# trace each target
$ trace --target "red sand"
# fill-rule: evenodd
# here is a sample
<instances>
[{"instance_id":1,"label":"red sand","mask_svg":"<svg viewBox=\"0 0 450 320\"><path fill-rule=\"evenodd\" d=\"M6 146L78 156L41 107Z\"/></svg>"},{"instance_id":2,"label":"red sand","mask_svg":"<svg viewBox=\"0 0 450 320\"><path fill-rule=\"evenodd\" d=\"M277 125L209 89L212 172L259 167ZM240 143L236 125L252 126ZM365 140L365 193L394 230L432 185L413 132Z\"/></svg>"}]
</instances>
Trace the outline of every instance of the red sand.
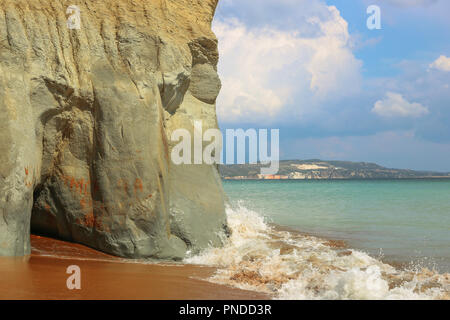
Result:
<instances>
[{"instance_id":1,"label":"red sand","mask_svg":"<svg viewBox=\"0 0 450 320\"><path fill-rule=\"evenodd\" d=\"M205 280L215 272L214 268L186 265L167 265L136 263L104 254L84 246L32 235L31 242L33 250L31 256L20 258L0 258L0 299L153 299L157 300L176 299L269 299L268 295L240 290L210 283ZM65 272L70 265L78 265L81 270L81 290L69 290L66 285L67 278L71 276Z\"/></svg>"}]
</instances>

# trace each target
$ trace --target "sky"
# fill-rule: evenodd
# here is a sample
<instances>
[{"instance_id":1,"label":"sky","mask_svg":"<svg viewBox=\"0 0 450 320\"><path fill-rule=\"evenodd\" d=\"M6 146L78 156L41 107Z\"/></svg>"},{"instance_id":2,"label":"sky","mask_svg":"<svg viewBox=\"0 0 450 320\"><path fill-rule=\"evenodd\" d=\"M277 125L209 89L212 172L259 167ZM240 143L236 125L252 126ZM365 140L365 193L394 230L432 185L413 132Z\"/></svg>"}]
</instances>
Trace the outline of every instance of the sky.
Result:
<instances>
[{"instance_id":1,"label":"sky","mask_svg":"<svg viewBox=\"0 0 450 320\"><path fill-rule=\"evenodd\" d=\"M450 172L450 16L450 1L445 0L220 0L213 25L213 29L219 40L220 61L218 71L222 81L222 90L216 103L220 128L275 128L280 130L280 159L318 159L374 162L387 167ZM377 5L380 9L381 29L369 29L366 22L371 15L366 9L371 5Z\"/></svg>"}]
</instances>

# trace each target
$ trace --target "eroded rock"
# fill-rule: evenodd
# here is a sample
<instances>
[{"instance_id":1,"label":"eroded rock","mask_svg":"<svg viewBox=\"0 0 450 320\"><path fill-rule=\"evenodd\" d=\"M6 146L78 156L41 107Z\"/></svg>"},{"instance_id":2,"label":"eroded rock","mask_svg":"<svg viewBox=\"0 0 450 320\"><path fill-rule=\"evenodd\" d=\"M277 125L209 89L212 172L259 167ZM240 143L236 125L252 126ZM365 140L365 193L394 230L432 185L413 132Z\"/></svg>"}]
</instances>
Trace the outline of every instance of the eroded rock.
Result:
<instances>
[{"instance_id":1,"label":"eroded rock","mask_svg":"<svg viewBox=\"0 0 450 320\"><path fill-rule=\"evenodd\" d=\"M180 260L188 250L197 251L210 245L221 245L226 227L223 192L216 166L188 165L178 167L170 162L170 151L173 146L169 139L173 130L184 128L193 133L193 122L200 119L206 128L217 128L215 100L221 87L216 68L218 59L217 41L211 30L211 23L218 0L102 1L5 0L0 2L0 255L24 255L29 253L30 222L34 232L84 244L111 254L133 258L149 257ZM68 28L66 10L69 5L78 5L81 12L81 26L80 30Z\"/></svg>"}]
</instances>

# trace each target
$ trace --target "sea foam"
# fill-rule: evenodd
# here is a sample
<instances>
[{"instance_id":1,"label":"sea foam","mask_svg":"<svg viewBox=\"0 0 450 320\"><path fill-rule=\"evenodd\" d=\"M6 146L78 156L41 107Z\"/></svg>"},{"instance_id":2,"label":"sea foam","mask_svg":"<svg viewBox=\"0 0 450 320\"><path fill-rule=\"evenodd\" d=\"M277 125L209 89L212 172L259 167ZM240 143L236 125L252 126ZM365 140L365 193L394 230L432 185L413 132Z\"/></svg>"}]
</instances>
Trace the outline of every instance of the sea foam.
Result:
<instances>
[{"instance_id":1,"label":"sea foam","mask_svg":"<svg viewBox=\"0 0 450 320\"><path fill-rule=\"evenodd\" d=\"M187 257L185 263L213 266L218 268L216 274L208 280L217 283L231 285L238 288L268 293L275 299L449 299L450 279L448 274L440 274L424 269L416 272L398 269L357 250L332 247L327 240L283 230L270 225L263 216L239 204L233 207L227 207L228 224L232 231L223 248L210 248L195 256Z\"/></svg>"}]
</instances>

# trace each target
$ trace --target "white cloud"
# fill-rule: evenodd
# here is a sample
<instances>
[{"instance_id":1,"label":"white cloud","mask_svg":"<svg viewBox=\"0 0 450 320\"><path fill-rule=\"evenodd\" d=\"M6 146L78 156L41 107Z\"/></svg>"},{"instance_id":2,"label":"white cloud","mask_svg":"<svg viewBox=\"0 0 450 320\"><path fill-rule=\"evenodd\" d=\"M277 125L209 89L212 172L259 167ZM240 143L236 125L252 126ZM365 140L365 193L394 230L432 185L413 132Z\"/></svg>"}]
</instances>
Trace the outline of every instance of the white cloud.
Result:
<instances>
[{"instance_id":1,"label":"white cloud","mask_svg":"<svg viewBox=\"0 0 450 320\"><path fill-rule=\"evenodd\" d=\"M433 62L429 67L435 69L442 71L450 72L450 57L447 57L443 55L441 55L438 59Z\"/></svg>"},{"instance_id":2,"label":"white cloud","mask_svg":"<svg viewBox=\"0 0 450 320\"><path fill-rule=\"evenodd\" d=\"M238 121L264 121L264 119L281 117L290 108L290 116L298 116L310 111L325 101L348 95L357 92L361 77L361 62L355 58L352 52L347 23L335 7L321 4L325 14L313 16L302 22L317 30L305 36L298 31L289 31L266 27L249 28L237 19L216 21L214 25L214 30L218 37L220 54L219 71L223 85L218 100L218 113L221 121L231 122Z\"/></svg>"},{"instance_id":3,"label":"white cloud","mask_svg":"<svg viewBox=\"0 0 450 320\"><path fill-rule=\"evenodd\" d=\"M392 92L387 92L385 99L377 101L373 107L372 112L380 116L388 118L399 117L419 117L428 114L429 112L428 108L418 103L413 102L413 103L408 102L401 94Z\"/></svg>"}]
</instances>

